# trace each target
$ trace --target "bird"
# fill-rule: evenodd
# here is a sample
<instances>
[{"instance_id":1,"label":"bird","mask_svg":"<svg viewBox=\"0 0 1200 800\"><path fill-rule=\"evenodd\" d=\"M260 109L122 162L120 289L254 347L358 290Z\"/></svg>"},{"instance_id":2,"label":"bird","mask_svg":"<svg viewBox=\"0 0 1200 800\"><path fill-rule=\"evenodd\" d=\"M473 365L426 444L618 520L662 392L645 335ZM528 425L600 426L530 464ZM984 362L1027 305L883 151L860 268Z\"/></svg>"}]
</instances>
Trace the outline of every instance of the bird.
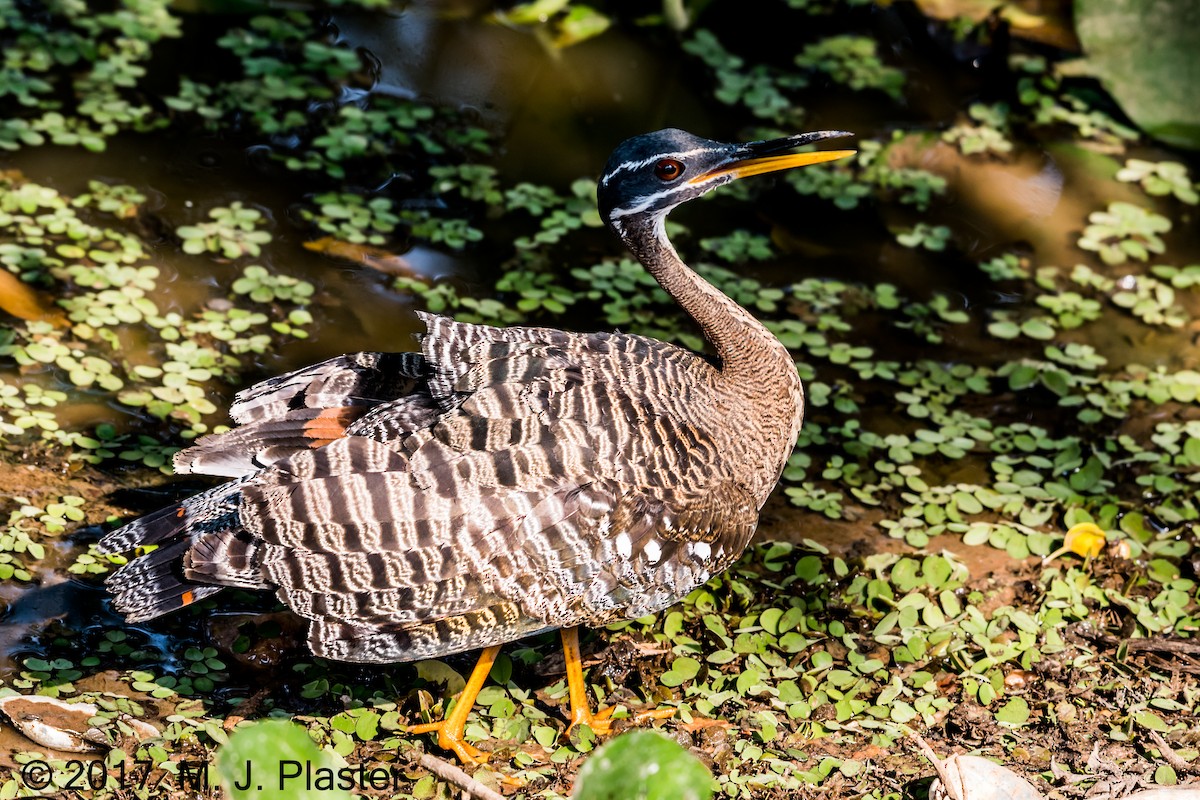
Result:
<instances>
[{"instance_id":1,"label":"bird","mask_svg":"<svg viewBox=\"0 0 1200 800\"><path fill-rule=\"evenodd\" d=\"M619 332L570 332L544 327L491 327L417 311L425 326L417 351L349 353L261 382L236 394L229 413L239 426L201 439L174 457L175 472L223 476L228 481L129 523L101 538L99 549L133 556L106 580L115 607L130 623L150 620L232 587L270 590L308 625L307 643L314 655L338 661L377 664L413 661L479 649L483 652L452 711L441 721L408 729L436 733L438 744L471 765L488 756L464 740L466 718L503 644L536 633L560 629L566 663L571 725L587 724L598 734L609 733L611 709L591 713L580 655L578 628L645 616L668 607L739 559L796 442L804 416L804 393L792 355L763 324L687 266L666 236L665 219L672 209L736 179L844 158L854 150L790 151L847 132L820 131L746 143L724 143L671 128L628 138L614 150L597 185L598 210L608 226L700 328L712 351L707 356L647 337Z\"/></svg>"}]
</instances>

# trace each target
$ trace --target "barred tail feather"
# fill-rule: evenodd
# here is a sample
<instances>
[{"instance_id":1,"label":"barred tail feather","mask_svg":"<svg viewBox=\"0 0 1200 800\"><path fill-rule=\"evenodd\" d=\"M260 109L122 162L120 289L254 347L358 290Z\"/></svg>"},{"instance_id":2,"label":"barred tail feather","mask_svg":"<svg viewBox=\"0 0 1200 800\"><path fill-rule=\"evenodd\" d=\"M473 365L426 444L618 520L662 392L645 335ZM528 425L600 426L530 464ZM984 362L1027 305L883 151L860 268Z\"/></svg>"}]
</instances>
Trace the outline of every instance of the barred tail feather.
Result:
<instances>
[{"instance_id":1,"label":"barred tail feather","mask_svg":"<svg viewBox=\"0 0 1200 800\"><path fill-rule=\"evenodd\" d=\"M238 509L241 502L241 480L217 487L141 518L103 537L97 546L102 553L114 553L145 550L107 579L106 584L114 596L114 607L131 622L145 621L173 611L216 593L223 587L210 580L196 582L185 567L185 560L192 547L199 541L240 527Z\"/></svg>"},{"instance_id":2,"label":"barred tail feather","mask_svg":"<svg viewBox=\"0 0 1200 800\"><path fill-rule=\"evenodd\" d=\"M242 497L241 487L248 479L242 479L218 486L147 515L108 534L99 541L98 548L101 553L120 553L151 545L157 545L185 535L190 541L207 532L239 527L238 511Z\"/></svg>"},{"instance_id":3,"label":"barred tail feather","mask_svg":"<svg viewBox=\"0 0 1200 800\"><path fill-rule=\"evenodd\" d=\"M169 613L218 592L223 587L191 583L182 577L182 565L180 559L191 544L185 539L181 539L142 556L127 564L106 581L106 586L114 596L114 607L130 622L141 622Z\"/></svg>"}]
</instances>

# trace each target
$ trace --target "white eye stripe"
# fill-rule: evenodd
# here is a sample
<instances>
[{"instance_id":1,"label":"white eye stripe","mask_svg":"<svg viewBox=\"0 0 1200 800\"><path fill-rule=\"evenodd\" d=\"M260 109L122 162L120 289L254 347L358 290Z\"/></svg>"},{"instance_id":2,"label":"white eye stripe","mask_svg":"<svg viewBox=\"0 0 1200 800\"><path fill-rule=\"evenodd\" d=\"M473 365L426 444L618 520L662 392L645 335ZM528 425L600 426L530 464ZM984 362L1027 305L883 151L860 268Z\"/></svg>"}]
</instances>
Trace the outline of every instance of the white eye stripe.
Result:
<instances>
[{"instance_id":1,"label":"white eye stripe","mask_svg":"<svg viewBox=\"0 0 1200 800\"><path fill-rule=\"evenodd\" d=\"M686 182L681 184L674 184L671 188L649 195L643 196L636 205L623 208L615 208L609 214L610 219L616 219L633 214L640 213L648 209L658 200L672 195L681 194L681 190L685 187L704 193L705 187L714 182L728 182L732 177L727 174L719 174L705 180L695 183ZM682 195L682 200L696 195Z\"/></svg>"},{"instance_id":2,"label":"white eye stripe","mask_svg":"<svg viewBox=\"0 0 1200 800\"><path fill-rule=\"evenodd\" d=\"M601 185L607 185L610 180L622 171L633 171L650 165L664 159L682 160L699 154L723 152L724 148L708 148L695 148L691 150L678 152L657 154L649 158L636 161L627 161L620 164L615 167L601 179Z\"/></svg>"}]
</instances>

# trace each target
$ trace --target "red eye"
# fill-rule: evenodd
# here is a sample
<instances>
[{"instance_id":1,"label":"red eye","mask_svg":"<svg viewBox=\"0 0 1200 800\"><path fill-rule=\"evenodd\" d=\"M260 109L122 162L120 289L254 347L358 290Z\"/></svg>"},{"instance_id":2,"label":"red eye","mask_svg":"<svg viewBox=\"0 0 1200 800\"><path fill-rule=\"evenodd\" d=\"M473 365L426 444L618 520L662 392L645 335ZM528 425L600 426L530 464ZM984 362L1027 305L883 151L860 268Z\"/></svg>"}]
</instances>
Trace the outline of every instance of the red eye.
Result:
<instances>
[{"instance_id":1,"label":"red eye","mask_svg":"<svg viewBox=\"0 0 1200 800\"><path fill-rule=\"evenodd\" d=\"M670 181L674 180L683 174L684 166L680 161L672 159L663 159L656 163L654 170L656 177L664 181Z\"/></svg>"}]
</instances>

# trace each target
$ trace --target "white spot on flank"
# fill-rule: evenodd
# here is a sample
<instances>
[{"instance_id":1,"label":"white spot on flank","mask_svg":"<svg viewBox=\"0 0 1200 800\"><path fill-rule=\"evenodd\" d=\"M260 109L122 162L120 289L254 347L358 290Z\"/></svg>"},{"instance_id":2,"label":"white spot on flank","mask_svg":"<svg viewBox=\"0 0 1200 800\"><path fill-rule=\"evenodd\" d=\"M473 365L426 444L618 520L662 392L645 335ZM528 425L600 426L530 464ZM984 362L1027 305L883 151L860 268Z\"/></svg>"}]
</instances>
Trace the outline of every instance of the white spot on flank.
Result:
<instances>
[{"instance_id":1,"label":"white spot on flank","mask_svg":"<svg viewBox=\"0 0 1200 800\"><path fill-rule=\"evenodd\" d=\"M648 776L656 774L660 769L661 765L657 762L650 762L645 766L644 770L644 774Z\"/></svg>"},{"instance_id":2,"label":"white spot on flank","mask_svg":"<svg viewBox=\"0 0 1200 800\"><path fill-rule=\"evenodd\" d=\"M644 551L649 563L654 564L660 560L662 553L661 548L656 540L650 539L644 547Z\"/></svg>"},{"instance_id":3,"label":"white spot on flank","mask_svg":"<svg viewBox=\"0 0 1200 800\"><path fill-rule=\"evenodd\" d=\"M701 560L707 560L711 554L711 549L709 544L705 542L697 542L691 546L694 555Z\"/></svg>"},{"instance_id":4,"label":"white spot on flank","mask_svg":"<svg viewBox=\"0 0 1200 800\"><path fill-rule=\"evenodd\" d=\"M625 533L620 533L616 539L616 545L619 555L624 558L630 558L632 551L632 544L629 536Z\"/></svg>"}]
</instances>

